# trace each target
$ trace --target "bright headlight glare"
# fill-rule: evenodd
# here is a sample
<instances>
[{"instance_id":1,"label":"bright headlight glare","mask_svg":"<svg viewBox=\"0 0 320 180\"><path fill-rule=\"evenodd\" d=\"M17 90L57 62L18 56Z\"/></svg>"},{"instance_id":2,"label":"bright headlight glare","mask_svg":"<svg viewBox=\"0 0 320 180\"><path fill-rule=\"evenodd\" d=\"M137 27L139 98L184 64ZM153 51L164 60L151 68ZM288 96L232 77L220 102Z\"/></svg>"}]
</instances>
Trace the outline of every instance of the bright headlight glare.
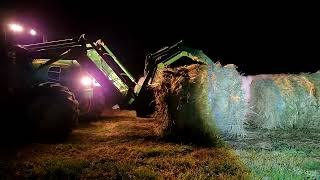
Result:
<instances>
[{"instance_id":1,"label":"bright headlight glare","mask_svg":"<svg viewBox=\"0 0 320 180\"><path fill-rule=\"evenodd\" d=\"M81 82L84 86L90 86L92 82L92 78L91 78L87 76L83 76L85 77L82 77Z\"/></svg>"},{"instance_id":2,"label":"bright headlight glare","mask_svg":"<svg viewBox=\"0 0 320 180\"><path fill-rule=\"evenodd\" d=\"M8 25L11 31L16 32L22 32L24 29L21 25L17 24L10 24Z\"/></svg>"}]
</instances>

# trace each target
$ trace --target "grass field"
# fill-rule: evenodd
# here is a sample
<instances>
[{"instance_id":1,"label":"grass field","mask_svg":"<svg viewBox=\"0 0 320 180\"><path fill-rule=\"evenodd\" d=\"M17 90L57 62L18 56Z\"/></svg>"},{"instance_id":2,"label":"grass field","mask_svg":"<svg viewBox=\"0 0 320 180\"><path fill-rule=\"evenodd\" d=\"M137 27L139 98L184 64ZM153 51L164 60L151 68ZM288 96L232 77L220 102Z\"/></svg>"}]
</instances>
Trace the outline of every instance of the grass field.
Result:
<instances>
[{"instance_id":1,"label":"grass field","mask_svg":"<svg viewBox=\"0 0 320 180\"><path fill-rule=\"evenodd\" d=\"M156 132L159 126L158 120L152 119L141 119L135 117L135 112L129 111L121 111L106 114L100 121L80 125L65 142L53 144L29 143L6 151L3 148L0 157L0 179L22 179L26 178L35 179L308 179L320 178L320 134L316 132L285 132L254 130L250 130L247 137L241 140L228 140L229 147L201 147L190 144L180 144L166 141L158 137Z\"/></svg>"},{"instance_id":2,"label":"grass field","mask_svg":"<svg viewBox=\"0 0 320 180\"><path fill-rule=\"evenodd\" d=\"M294 179L320 179L320 134L317 130L297 131L292 130L288 131L280 130L275 131L265 130L254 130L249 130L248 136L243 140L241 140L230 142L232 149L235 149L241 160L245 163L247 168L251 170L251 179L286 179L290 180Z\"/></svg>"},{"instance_id":3,"label":"grass field","mask_svg":"<svg viewBox=\"0 0 320 180\"><path fill-rule=\"evenodd\" d=\"M227 179L244 177L248 175L248 171L233 151L226 148L216 148L200 147L184 144L178 144L171 142L167 142L157 137L155 132L159 125L157 121L153 119L142 119L136 118L134 112L123 111L115 114L109 115L97 122L83 125L76 129L65 142L54 144L42 144L36 143L24 145L10 152L1 160L0 165L1 176L7 178L74 179L159 179L164 178L195 179Z\"/></svg>"}]
</instances>

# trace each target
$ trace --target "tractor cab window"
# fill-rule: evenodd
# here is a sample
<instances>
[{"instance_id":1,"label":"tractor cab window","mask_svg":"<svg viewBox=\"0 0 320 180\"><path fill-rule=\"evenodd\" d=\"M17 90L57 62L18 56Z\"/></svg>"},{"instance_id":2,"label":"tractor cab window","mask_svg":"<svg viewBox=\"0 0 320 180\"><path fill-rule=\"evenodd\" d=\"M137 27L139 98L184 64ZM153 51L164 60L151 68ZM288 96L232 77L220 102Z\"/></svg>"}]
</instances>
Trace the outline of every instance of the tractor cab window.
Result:
<instances>
[{"instance_id":1,"label":"tractor cab window","mask_svg":"<svg viewBox=\"0 0 320 180\"><path fill-rule=\"evenodd\" d=\"M61 67L57 66L51 66L50 68L49 66L48 73L48 81L53 82L59 82L60 80Z\"/></svg>"}]
</instances>

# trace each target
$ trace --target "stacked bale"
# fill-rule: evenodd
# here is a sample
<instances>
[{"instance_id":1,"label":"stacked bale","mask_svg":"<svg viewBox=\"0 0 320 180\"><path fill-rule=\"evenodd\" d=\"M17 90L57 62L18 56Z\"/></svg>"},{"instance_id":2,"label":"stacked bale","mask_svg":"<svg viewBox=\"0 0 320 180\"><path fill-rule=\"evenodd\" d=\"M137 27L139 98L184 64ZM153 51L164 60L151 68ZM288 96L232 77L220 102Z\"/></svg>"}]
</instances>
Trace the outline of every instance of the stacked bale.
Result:
<instances>
[{"instance_id":1,"label":"stacked bale","mask_svg":"<svg viewBox=\"0 0 320 180\"><path fill-rule=\"evenodd\" d=\"M209 79L210 86L209 97L212 110L214 113L214 118L216 123L218 127L222 132L223 136L244 136L245 134L243 125L245 121L248 111L248 107L247 103L245 99L245 92L242 86L242 80L241 76L237 70L235 65L230 64L225 66L221 66L220 64L215 64L213 67L213 71L208 71L213 74L211 74L211 79Z\"/></svg>"},{"instance_id":2,"label":"stacked bale","mask_svg":"<svg viewBox=\"0 0 320 180\"><path fill-rule=\"evenodd\" d=\"M164 137L168 137L176 139L181 139L199 143L213 145L219 143L221 135L228 136L238 136L244 135L244 130L243 126L247 109L247 105L244 99L244 94L241 88L241 77L234 65L224 66L224 67L219 64L205 65L194 64L189 66L179 67L170 69L170 68L165 69L157 74L153 87L155 91L156 103L156 116L163 121L163 125L161 132Z\"/></svg>"},{"instance_id":3,"label":"stacked bale","mask_svg":"<svg viewBox=\"0 0 320 180\"><path fill-rule=\"evenodd\" d=\"M262 76L254 76L251 85L251 94L250 105L252 108L252 112L251 112L247 122L252 127L271 129L281 128L288 129L320 129L320 110L319 106L320 96L320 73L315 73L313 74L301 74L297 75L293 74L266 75Z\"/></svg>"},{"instance_id":4,"label":"stacked bale","mask_svg":"<svg viewBox=\"0 0 320 180\"><path fill-rule=\"evenodd\" d=\"M299 74L275 74L251 76L241 76L234 65L221 66L219 63L206 65L196 64L181 67L167 68L158 72L152 87L154 91L156 99L156 117L163 121L161 131L162 136L182 140L211 145L215 145L221 142L221 137L240 137L246 134L245 128L286 129L320 129L320 72L310 74L306 73Z\"/></svg>"}]
</instances>

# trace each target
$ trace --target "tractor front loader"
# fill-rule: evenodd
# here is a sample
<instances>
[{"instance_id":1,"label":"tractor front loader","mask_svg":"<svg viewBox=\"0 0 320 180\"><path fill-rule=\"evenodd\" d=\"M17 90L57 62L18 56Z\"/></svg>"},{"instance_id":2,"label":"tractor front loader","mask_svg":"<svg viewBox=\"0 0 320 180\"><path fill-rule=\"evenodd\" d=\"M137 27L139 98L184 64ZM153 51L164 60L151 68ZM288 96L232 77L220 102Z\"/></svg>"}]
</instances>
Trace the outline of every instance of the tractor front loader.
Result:
<instances>
[{"instance_id":1,"label":"tractor front loader","mask_svg":"<svg viewBox=\"0 0 320 180\"><path fill-rule=\"evenodd\" d=\"M163 48L155 53L148 55L145 60L145 65L144 76L138 81L132 76L119 60L102 40L98 40L92 41L83 35L78 38L67 39L42 43L15 46L15 50L10 54L21 54L19 62L22 65L14 71L9 73L11 78L18 78L16 72L22 73L22 78L18 85L27 84L26 88L21 92L29 92L20 94L16 97L24 97L27 109L28 121L36 123L38 132L50 134L50 136L55 136L67 134L75 123L80 111L80 114L87 114L91 112L100 113L102 106L119 104L120 108L137 110L137 116L144 117L149 116L154 110L154 101L152 91L149 87L157 73L157 71L166 67L180 66L193 63L211 64L211 60L201 51L191 49L183 46L182 41L172 46ZM12 64L17 65L17 58L3 58ZM20 89L15 87L7 87L9 95L12 89ZM28 69L31 73L23 74ZM19 51L24 53L17 53Z\"/></svg>"},{"instance_id":2,"label":"tractor front loader","mask_svg":"<svg viewBox=\"0 0 320 180\"><path fill-rule=\"evenodd\" d=\"M79 38L69 39L22 46L37 55L36 57L39 62L39 58L48 59L40 65L39 64L38 69L54 65L69 60L71 64L79 64L82 70L86 71L101 87L107 104L111 106L117 104L122 108L136 110L138 116L145 117L153 113L153 98L152 91L149 87L158 71L166 67L181 66L196 63L208 64L213 62L201 51L185 47L181 41L169 47L166 47L154 53L147 55L145 61L144 76L137 81L129 72L121 62L114 54L111 50L101 39L94 41L86 39L84 34ZM79 80L74 76L72 76L75 80Z\"/></svg>"}]
</instances>

